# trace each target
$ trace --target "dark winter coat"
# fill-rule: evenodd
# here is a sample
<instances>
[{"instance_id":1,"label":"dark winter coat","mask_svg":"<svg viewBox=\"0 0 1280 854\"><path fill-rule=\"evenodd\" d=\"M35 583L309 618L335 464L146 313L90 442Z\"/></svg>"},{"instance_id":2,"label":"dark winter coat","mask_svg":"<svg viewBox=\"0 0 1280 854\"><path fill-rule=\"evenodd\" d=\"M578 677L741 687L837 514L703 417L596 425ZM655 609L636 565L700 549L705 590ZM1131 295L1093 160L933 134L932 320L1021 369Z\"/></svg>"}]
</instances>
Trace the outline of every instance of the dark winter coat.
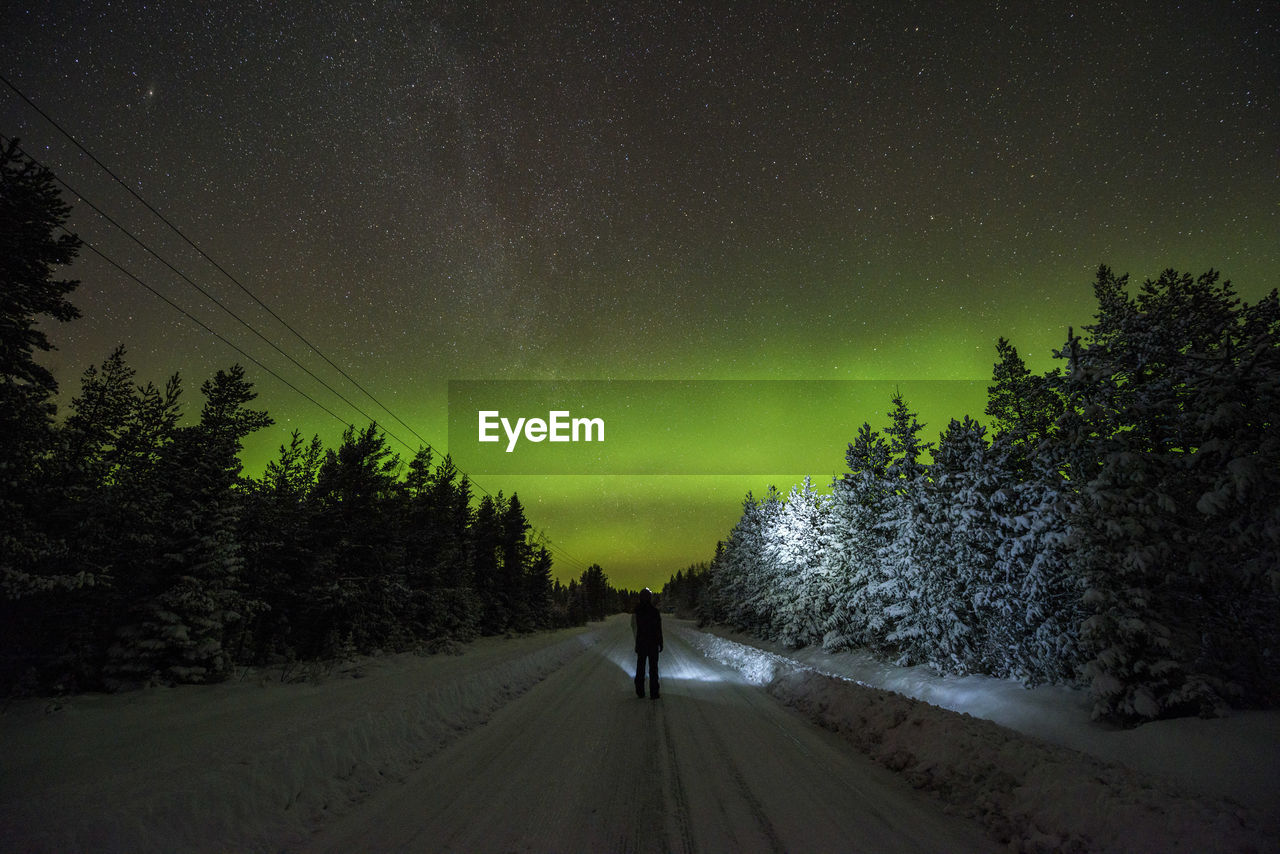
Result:
<instances>
[{"instance_id":1,"label":"dark winter coat","mask_svg":"<svg viewBox=\"0 0 1280 854\"><path fill-rule=\"evenodd\" d=\"M633 619L635 632L635 650L638 654L643 653L653 654L660 651L663 647L663 638L660 612L653 604L646 602L641 602L636 608Z\"/></svg>"}]
</instances>

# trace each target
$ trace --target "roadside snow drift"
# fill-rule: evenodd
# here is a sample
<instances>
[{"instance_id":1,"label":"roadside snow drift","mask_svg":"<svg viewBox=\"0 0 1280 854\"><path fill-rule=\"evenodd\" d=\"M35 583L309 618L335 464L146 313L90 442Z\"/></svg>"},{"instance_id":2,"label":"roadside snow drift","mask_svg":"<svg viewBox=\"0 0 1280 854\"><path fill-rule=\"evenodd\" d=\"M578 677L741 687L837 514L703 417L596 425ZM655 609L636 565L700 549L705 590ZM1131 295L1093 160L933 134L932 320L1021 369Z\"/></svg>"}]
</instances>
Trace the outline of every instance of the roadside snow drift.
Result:
<instances>
[{"instance_id":1,"label":"roadside snow drift","mask_svg":"<svg viewBox=\"0 0 1280 854\"><path fill-rule=\"evenodd\" d=\"M597 642L596 632L481 640L466 655L365 661L366 678L328 681L325 685L237 684L72 698L67 709L51 702L45 712L34 706L9 711L0 722L8 753L0 789L0 851L272 851L302 845L328 816L345 812L382 784L401 778L424 759L489 719L493 713Z\"/></svg>"},{"instance_id":2,"label":"roadside snow drift","mask_svg":"<svg viewBox=\"0 0 1280 854\"><path fill-rule=\"evenodd\" d=\"M894 693L817 672L784 657L706 633L683 628L684 636L707 656L741 671L745 677L819 724L838 733L879 764L902 774L914 787L935 793L947 806L948 811L975 819L1010 850L1028 852L1259 852L1275 850L1276 840L1268 838L1254 815L1229 801L1174 791L1160 781L1081 753L1046 743L988 721L953 712Z\"/></svg>"}]
</instances>

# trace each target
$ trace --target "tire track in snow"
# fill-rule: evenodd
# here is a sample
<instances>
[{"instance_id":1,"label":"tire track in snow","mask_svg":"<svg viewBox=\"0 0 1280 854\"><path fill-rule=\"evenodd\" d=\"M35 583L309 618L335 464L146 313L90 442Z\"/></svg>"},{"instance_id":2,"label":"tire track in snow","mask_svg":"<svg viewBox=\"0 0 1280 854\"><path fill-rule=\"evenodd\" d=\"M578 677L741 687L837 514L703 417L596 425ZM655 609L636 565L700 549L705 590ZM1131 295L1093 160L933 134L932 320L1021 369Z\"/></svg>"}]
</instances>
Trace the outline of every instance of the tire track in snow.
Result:
<instances>
[{"instance_id":1,"label":"tire track in snow","mask_svg":"<svg viewBox=\"0 0 1280 854\"><path fill-rule=\"evenodd\" d=\"M494 715L488 723L431 760L409 780L313 842L316 850L483 851L611 851L644 854L651 852L829 850L909 851L924 854L991 850L974 827L938 814L913 791L891 791L869 803L852 793L868 773L903 789L900 779L860 757L852 761L836 737L805 722L723 666L708 662L679 637L670 638L662 701L636 700L631 684L630 634L623 619L602 626L600 641L587 656L579 658Z\"/></svg>"},{"instance_id":2,"label":"tire track in snow","mask_svg":"<svg viewBox=\"0 0 1280 854\"><path fill-rule=\"evenodd\" d=\"M660 722L656 719L660 711L649 700L637 700L636 705L642 706L631 711L641 719L640 728L643 733L641 748L641 758L636 781L639 797L636 801L631 821L627 822L631 831L628 845L620 850L641 852L655 849L655 835L665 836L665 827L656 823L653 818L663 816L664 808L662 786ZM669 850L666 840L661 838L661 850Z\"/></svg>"},{"instance_id":3,"label":"tire track in snow","mask_svg":"<svg viewBox=\"0 0 1280 854\"><path fill-rule=\"evenodd\" d=\"M736 760L726 745L721 734L723 728L709 718L702 704L694 704L693 707L703 722L702 730L709 736L709 743L713 754L717 761L715 765L732 783L749 814L768 843L768 850L781 854L788 851L761 802L752 790Z\"/></svg>"},{"instance_id":4,"label":"tire track in snow","mask_svg":"<svg viewBox=\"0 0 1280 854\"><path fill-rule=\"evenodd\" d=\"M669 721L666 715L659 709L659 716L662 722L663 766L662 780L669 782L672 804L672 810L667 813L669 831L674 823L674 831L680 842L680 850L689 854L696 854L697 850L693 835L686 793L679 772ZM672 851L673 847L668 840L667 849Z\"/></svg>"}]
</instances>

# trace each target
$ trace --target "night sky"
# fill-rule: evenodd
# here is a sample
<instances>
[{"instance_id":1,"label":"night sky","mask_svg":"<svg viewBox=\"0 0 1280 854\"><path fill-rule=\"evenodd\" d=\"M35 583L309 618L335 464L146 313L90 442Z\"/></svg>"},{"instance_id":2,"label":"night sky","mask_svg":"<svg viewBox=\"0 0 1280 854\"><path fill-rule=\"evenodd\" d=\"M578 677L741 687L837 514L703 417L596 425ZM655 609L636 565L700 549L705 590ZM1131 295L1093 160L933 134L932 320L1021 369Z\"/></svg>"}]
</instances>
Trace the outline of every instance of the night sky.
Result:
<instances>
[{"instance_id":1,"label":"night sky","mask_svg":"<svg viewBox=\"0 0 1280 854\"><path fill-rule=\"evenodd\" d=\"M1169 266L1196 274L1214 266L1251 302L1280 284L1280 3L1013 3L325 3L6 3L0 14L0 72L276 312L434 446L446 446L446 382L466 379L989 380L996 337L1009 337L1037 370L1051 367L1050 351L1093 316L1091 280L1099 262L1143 280ZM13 92L0 85L0 132L23 139L24 148L365 411L354 411L80 204L72 222L78 233L340 416L337 420L84 250L75 270L81 319L51 331L59 351L44 358L70 396L83 370L123 342L142 381L183 373L189 413L198 412L201 380L240 360L277 423L246 450L246 467L255 474L293 428L335 443L344 423L377 420L415 448L419 441L144 211ZM597 561L618 586L655 586L693 561L706 560L737 518L743 493L812 474L822 486L843 466L843 444L815 448L814 470L727 476L477 476L484 489L519 492L532 522L557 545L557 575L566 580ZM935 438L944 417L983 414L981 386L969 406L910 398ZM882 409L830 414L852 439L861 421L883 425Z\"/></svg>"}]
</instances>

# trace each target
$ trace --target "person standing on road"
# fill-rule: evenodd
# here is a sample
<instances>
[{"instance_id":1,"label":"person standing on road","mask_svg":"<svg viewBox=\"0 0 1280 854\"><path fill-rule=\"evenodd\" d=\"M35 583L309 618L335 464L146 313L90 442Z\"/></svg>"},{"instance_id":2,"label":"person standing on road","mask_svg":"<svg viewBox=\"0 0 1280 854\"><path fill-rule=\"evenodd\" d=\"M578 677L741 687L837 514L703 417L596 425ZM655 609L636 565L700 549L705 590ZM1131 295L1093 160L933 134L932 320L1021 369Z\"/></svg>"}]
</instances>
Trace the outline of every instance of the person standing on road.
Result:
<instances>
[{"instance_id":1,"label":"person standing on road","mask_svg":"<svg viewBox=\"0 0 1280 854\"><path fill-rule=\"evenodd\" d=\"M660 613L653 603L653 596L650 588L644 588L639 595L639 600L631 618L631 625L635 640L635 650L638 656L635 677L635 687L637 696L643 698L645 694L645 668L647 660L649 679L649 695L652 700L660 697L658 661L659 654L663 649L663 639Z\"/></svg>"}]
</instances>

